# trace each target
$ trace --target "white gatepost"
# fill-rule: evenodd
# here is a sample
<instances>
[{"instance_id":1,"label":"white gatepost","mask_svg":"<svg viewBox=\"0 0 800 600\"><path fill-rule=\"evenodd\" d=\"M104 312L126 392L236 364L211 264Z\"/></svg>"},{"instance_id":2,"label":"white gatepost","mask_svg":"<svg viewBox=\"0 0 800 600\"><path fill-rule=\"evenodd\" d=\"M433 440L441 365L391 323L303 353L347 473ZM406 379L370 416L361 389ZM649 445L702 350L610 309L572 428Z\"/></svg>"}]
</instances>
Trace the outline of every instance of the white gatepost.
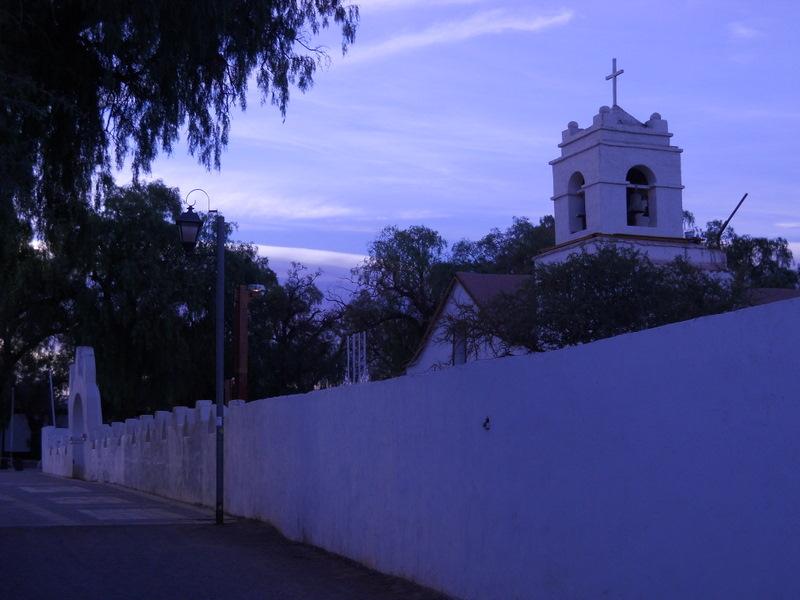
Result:
<instances>
[{"instance_id":1,"label":"white gatepost","mask_svg":"<svg viewBox=\"0 0 800 600\"><path fill-rule=\"evenodd\" d=\"M102 413L99 390L96 381L96 373L94 352L92 347L76 347L75 362L70 365L69 374L69 393L68 408L70 453L72 458L72 476L76 478L84 478L86 465L86 440L95 437L95 433L102 428Z\"/></svg>"}]
</instances>

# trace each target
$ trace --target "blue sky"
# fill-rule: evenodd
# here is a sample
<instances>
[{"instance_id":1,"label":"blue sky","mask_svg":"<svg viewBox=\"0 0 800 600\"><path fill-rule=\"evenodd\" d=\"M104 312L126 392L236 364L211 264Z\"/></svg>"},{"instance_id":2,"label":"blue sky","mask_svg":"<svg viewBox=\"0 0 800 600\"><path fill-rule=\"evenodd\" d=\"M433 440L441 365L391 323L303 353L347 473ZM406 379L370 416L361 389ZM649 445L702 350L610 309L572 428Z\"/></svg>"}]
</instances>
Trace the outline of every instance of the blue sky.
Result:
<instances>
[{"instance_id":1,"label":"blue sky","mask_svg":"<svg viewBox=\"0 0 800 600\"><path fill-rule=\"evenodd\" d=\"M514 215L535 219L552 211L550 160L557 156L561 132L572 119L585 127L601 105L611 104L611 84L605 81L614 56L625 73L619 79L619 105L642 121L657 111L669 122L674 144L683 148L684 207L694 212L699 222L726 217L744 192L751 194L732 224L739 233L787 237L800 257L799 155L795 142L800 124L800 44L795 30L800 18L800 5L790 1L734 2L510 2L486 0L363 0L357 42L345 58L340 56L338 36L327 34L320 41L330 47L331 65L319 71L312 91L293 94L285 121L273 107L260 104L254 85L247 112L234 114L230 139L220 172L207 172L181 147L154 163L152 175L185 192L196 186L208 190L214 205L239 226L236 238L260 244L280 275L291 259L324 269L332 278L358 262L382 226L423 224L439 231L449 242L482 236L492 227L506 228Z\"/></svg>"}]
</instances>

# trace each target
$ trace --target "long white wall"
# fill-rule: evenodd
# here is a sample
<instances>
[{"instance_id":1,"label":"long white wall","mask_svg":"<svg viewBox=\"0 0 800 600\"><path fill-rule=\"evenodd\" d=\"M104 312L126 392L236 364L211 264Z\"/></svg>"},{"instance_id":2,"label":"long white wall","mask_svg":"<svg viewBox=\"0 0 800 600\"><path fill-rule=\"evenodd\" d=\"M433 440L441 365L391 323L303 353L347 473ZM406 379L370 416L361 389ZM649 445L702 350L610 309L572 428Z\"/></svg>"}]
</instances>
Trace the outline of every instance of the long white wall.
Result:
<instances>
[{"instance_id":1,"label":"long white wall","mask_svg":"<svg viewBox=\"0 0 800 600\"><path fill-rule=\"evenodd\" d=\"M231 406L226 421L226 506L231 513L268 520L287 535L463 598L733 598L800 597L800 365L797 348L800 337L800 299L682 323L545 354L475 362L437 372ZM112 426L103 438L87 442L87 477L111 481L185 500L213 503L213 408L203 405ZM70 453L50 454L45 446L45 469L65 473ZM70 449L59 430L50 430L43 444Z\"/></svg>"}]
</instances>

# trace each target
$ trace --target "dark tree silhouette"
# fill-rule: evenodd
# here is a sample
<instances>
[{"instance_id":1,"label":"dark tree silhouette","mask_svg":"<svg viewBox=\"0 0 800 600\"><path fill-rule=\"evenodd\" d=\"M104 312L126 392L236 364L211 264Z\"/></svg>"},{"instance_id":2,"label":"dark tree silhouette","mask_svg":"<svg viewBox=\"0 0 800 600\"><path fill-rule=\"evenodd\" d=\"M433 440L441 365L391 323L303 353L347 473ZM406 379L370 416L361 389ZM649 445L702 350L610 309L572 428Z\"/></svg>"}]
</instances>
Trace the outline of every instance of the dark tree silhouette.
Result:
<instances>
[{"instance_id":1,"label":"dark tree silhouette","mask_svg":"<svg viewBox=\"0 0 800 600\"><path fill-rule=\"evenodd\" d=\"M292 84L302 91L310 88L319 61L327 58L324 49L312 46L314 36L333 23L341 29L343 51L354 41L359 9L340 0L139 0L135 2L108 2L101 0L10 0L0 3L0 200L38 217L40 224L52 227L74 223L74 202L85 200L93 185L109 175L111 166L131 159L134 173L146 170L159 151L170 152L184 129L190 150L206 167L219 166L221 150L227 143L232 108L245 107L248 82L255 80L263 99L285 113Z\"/></svg>"}]
</instances>

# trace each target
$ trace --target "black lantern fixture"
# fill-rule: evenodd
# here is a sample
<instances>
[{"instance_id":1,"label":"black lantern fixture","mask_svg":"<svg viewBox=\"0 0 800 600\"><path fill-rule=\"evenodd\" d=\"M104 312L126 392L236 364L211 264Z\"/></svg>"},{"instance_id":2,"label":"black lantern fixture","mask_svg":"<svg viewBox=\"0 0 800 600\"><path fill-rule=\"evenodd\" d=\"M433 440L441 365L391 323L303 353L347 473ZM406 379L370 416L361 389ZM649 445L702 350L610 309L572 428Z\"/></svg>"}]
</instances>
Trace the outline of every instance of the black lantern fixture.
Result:
<instances>
[{"instance_id":1,"label":"black lantern fixture","mask_svg":"<svg viewBox=\"0 0 800 600\"><path fill-rule=\"evenodd\" d=\"M202 221L198 214L194 212L192 206L188 206L187 211L182 213L176 221L178 227L180 240L184 248L188 252L192 252L197 242L198 236L202 225Z\"/></svg>"}]
</instances>

